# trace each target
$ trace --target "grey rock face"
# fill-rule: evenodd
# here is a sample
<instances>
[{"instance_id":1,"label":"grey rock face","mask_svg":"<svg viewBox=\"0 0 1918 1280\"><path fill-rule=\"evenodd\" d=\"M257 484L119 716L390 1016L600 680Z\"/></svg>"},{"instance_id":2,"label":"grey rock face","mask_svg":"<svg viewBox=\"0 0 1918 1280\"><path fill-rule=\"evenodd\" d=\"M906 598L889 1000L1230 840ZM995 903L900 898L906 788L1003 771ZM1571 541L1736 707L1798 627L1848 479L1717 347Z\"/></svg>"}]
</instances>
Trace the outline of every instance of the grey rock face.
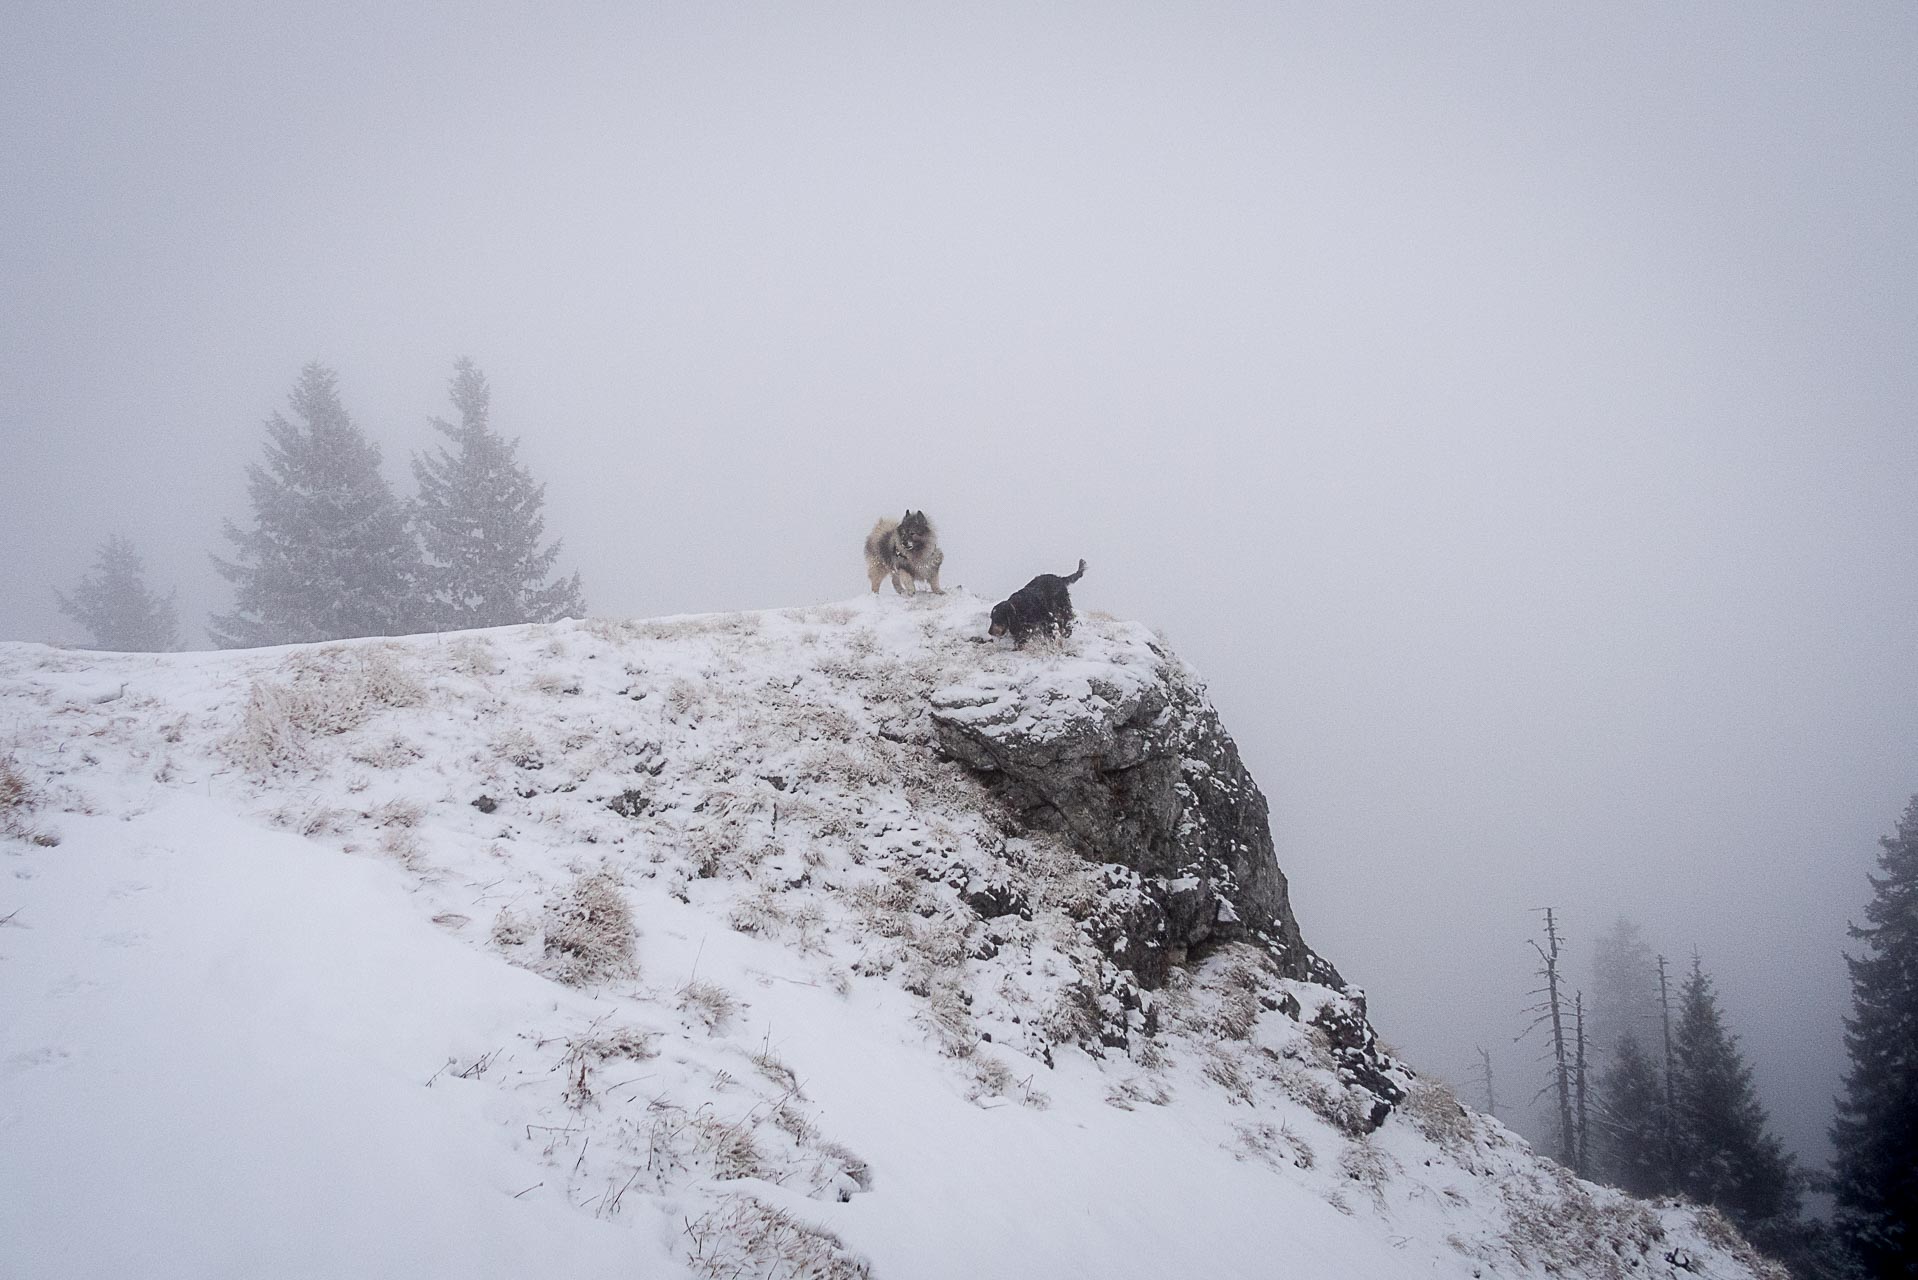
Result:
<instances>
[{"instance_id":1,"label":"grey rock face","mask_svg":"<svg viewBox=\"0 0 1918 1280\"><path fill-rule=\"evenodd\" d=\"M1082 994L1085 1016L1078 1040L1090 1051L1129 1050L1134 1036L1157 1033L1156 992L1177 969L1228 943L1250 944L1266 954L1277 977L1330 989L1311 1016L1342 1081L1357 1093L1350 1119L1356 1133L1375 1129L1405 1097L1406 1072L1380 1050L1360 992L1349 989L1333 966L1308 948L1301 935L1271 838L1267 803L1197 680L1159 645L1142 645L1108 661L1035 662L1029 670L931 694L930 719L939 750L970 768L1011 812L1013 828L1054 831L1102 871L1075 923L1101 959ZM961 897L985 918L1025 909L1024 900L993 883L968 880ZM1302 1020L1300 1001L1287 992L1265 1006Z\"/></svg>"},{"instance_id":2,"label":"grey rock face","mask_svg":"<svg viewBox=\"0 0 1918 1280\"><path fill-rule=\"evenodd\" d=\"M1090 861L1118 865L1138 874L1131 885L1117 886L1103 931L1111 943L1122 939L1138 983L1148 991L1162 984L1169 967L1223 942L1257 943L1275 959L1281 975L1346 990L1338 972L1304 943L1290 905L1287 883L1274 854L1266 801L1202 690L1177 661L1161 651L1158 670L1120 682L1091 679L1082 698L1061 697L1055 688L935 692L930 716L942 750L975 770L1026 823L1061 831ZM1044 703L1035 715L1029 699Z\"/></svg>"}]
</instances>

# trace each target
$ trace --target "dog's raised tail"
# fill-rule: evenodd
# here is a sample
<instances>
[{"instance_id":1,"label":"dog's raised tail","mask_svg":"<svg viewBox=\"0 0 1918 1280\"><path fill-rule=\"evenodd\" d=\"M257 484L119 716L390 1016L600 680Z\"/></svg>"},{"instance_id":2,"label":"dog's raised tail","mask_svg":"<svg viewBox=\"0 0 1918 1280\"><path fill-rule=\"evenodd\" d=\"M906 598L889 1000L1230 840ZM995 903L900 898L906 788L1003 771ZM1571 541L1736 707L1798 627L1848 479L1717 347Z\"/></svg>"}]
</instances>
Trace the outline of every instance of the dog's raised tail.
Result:
<instances>
[{"instance_id":1,"label":"dog's raised tail","mask_svg":"<svg viewBox=\"0 0 1918 1280\"><path fill-rule=\"evenodd\" d=\"M1083 575L1087 567L1087 563L1082 557L1078 562L1078 567L1075 573L1062 579L1065 583L1069 584L1077 582Z\"/></svg>"}]
</instances>

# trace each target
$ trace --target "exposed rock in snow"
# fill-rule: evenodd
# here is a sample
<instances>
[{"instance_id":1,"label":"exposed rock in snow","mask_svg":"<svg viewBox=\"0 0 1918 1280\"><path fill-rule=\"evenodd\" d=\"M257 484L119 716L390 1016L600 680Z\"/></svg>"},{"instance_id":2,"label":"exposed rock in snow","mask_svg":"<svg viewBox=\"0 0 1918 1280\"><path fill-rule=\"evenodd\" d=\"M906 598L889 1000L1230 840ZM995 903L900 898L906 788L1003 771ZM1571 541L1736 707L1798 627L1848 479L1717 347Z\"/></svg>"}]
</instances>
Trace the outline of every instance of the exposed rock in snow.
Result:
<instances>
[{"instance_id":1,"label":"exposed rock in snow","mask_svg":"<svg viewBox=\"0 0 1918 1280\"><path fill-rule=\"evenodd\" d=\"M1183 963L1208 944L1251 939L1270 951L1282 976L1344 989L1337 972L1303 943L1274 852L1265 798L1239 759L1238 750L1189 672L1147 635L1138 634L1129 660L1101 670L1038 665L991 683L940 688L931 695L932 721L943 749L981 773L996 795L1029 820L1065 832L1088 860L1121 865L1143 876L1141 919L1128 930L1128 942L1153 952L1134 969L1146 989L1162 986L1168 965Z\"/></svg>"}]
</instances>

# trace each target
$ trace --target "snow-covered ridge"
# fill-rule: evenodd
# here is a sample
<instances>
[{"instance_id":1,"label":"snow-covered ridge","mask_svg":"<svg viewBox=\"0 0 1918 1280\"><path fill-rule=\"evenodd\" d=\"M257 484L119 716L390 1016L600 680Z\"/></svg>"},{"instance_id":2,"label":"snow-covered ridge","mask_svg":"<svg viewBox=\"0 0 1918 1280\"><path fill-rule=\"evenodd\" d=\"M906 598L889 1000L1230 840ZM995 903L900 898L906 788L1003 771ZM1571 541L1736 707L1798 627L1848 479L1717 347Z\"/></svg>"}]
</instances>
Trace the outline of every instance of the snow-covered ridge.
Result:
<instances>
[{"instance_id":1,"label":"snow-covered ridge","mask_svg":"<svg viewBox=\"0 0 1918 1280\"><path fill-rule=\"evenodd\" d=\"M106 656L0 644L0 815L0 1230L19 1274L1148 1276L1200 1266L1216 1276L1583 1275L1751 1274L1752 1261L1718 1221L1579 1184L1503 1129L1341 1034L1364 1019L1292 932L1244 926L1237 871L1088 861L1085 828L1060 820L1034 782L982 767L1030 768L1050 747L1147 758L1203 693L1147 629L1091 615L1061 647L984 645L985 602L957 593L745 614L545 626L219 654ZM1143 984L1127 954L1197 904L1205 921ZM967 763L955 731L1027 744L1025 756ZM1224 765L1185 761L1182 787Z\"/></svg>"}]
</instances>

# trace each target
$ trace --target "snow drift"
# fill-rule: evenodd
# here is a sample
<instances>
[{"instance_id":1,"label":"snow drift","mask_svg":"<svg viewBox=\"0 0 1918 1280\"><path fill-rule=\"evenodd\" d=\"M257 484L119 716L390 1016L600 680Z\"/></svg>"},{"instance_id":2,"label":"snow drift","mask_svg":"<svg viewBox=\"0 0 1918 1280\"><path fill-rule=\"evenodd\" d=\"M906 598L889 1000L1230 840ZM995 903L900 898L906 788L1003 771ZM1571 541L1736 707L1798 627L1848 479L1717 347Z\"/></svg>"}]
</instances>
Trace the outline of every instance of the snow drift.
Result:
<instances>
[{"instance_id":1,"label":"snow drift","mask_svg":"<svg viewBox=\"0 0 1918 1280\"><path fill-rule=\"evenodd\" d=\"M1093 616L1065 644L1015 651L983 643L985 604L958 593L759 613L539 626L219 654L113 656L0 644L0 1234L4 1275L1122 1277L1202 1270L1217 1276L1737 1276L1769 1273L1714 1214L1631 1199L1578 1181L1380 1050L1357 994L1302 939L1272 848L1263 801L1197 680L1147 629Z\"/></svg>"}]
</instances>

